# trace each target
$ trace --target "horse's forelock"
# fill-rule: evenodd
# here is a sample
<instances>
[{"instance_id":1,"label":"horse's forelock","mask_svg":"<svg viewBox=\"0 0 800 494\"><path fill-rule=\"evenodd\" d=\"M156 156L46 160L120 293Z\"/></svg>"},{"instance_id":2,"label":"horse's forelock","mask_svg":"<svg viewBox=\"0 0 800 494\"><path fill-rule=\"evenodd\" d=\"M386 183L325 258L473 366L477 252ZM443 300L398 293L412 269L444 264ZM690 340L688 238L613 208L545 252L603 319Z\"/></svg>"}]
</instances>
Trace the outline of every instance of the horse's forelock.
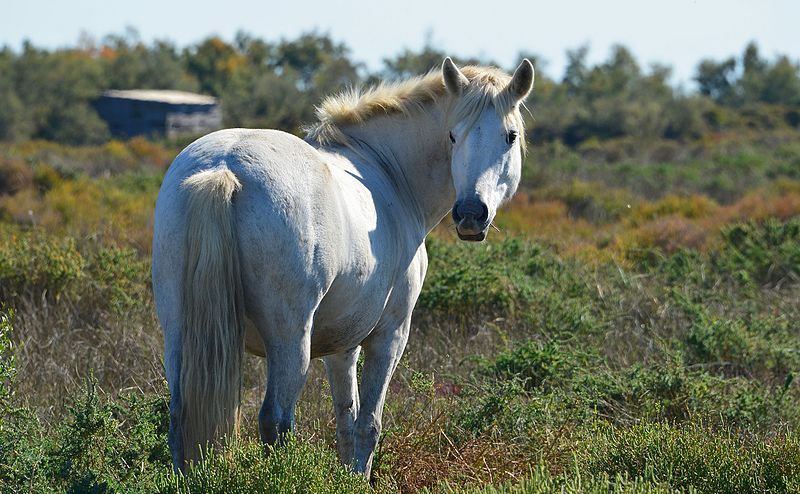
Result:
<instances>
[{"instance_id":1,"label":"horse's forelock","mask_svg":"<svg viewBox=\"0 0 800 494\"><path fill-rule=\"evenodd\" d=\"M513 129L524 136L524 120L520 111L521 102L507 89L512 78L507 74L496 68L466 66L461 69L462 73L471 81L464 94L457 102L450 116L452 123L459 122L467 122L469 128L489 106L493 106L508 130ZM522 151L526 150L525 138L520 140Z\"/></svg>"}]
</instances>

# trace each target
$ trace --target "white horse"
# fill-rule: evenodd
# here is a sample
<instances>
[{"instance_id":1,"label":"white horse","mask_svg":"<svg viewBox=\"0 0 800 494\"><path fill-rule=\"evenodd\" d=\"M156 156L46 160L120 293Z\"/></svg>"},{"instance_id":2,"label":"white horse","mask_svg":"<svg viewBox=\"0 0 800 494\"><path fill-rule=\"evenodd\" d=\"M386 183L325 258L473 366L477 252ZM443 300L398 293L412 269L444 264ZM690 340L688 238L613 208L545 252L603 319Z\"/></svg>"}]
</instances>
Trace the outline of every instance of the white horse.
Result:
<instances>
[{"instance_id":1,"label":"white horse","mask_svg":"<svg viewBox=\"0 0 800 494\"><path fill-rule=\"evenodd\" d=\"M243 350L268 358L266 392L258 419L261 439L271 445L292 429L294 410L313 358L323 357L330 383L337 424L337 446L342 463L368 476L381 429L381 417L387 386L406 345L412 312L427 269L424 238L451 209L458 235L462 240L483 241L498 207L512 196L520 180L524 130L519 106L533 86L534 67L525 59L511 77L493 68L458 67L447 57L439 73L327 98L317 110L318 122L309 128L306 140L275 130L224 129L199 139L179 154L166 174L156 205L152 273L157 312L165 337L165 368L171 394L169 442L176 471L199 458L202 445L215 444L238 427ZM356 364L361 348L364 352L362 379L357 383Z\"/></svg>"}]
</instances>

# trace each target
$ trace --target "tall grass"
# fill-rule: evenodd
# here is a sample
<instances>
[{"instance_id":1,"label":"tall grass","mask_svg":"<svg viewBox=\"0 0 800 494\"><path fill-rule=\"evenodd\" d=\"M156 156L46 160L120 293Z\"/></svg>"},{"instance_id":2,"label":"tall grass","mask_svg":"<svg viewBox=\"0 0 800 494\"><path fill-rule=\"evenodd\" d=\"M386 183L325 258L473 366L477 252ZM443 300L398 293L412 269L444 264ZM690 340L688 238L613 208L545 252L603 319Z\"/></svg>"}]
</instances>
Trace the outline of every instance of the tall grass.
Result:
<instances>
[{"instance_id":1,"label":"tall grass","mask_svg":"<svg viewBox=\"0 0 800 494\"><path fill-rule=\"evenodd\" d=\"M556 164L539 187L527 187L500 218L489 242L477 245L454 243L446 226L429 238L430 269L414 317L408 348L390 387L371 485L336 464L332 407L322 365L315 361L299 405L297 435L287 446L267 453L258 443L255 419L263 395L264 361L246 358L243 435L183 477L172 474L166 439L168 398L161 363L162 343L149 288L148 223L161 172L158 149L134 142L85 150L26 145L8 148L0 179L0 301L5 306L0 317L0 489L5 492L366 492L370 491L493 492L797 492L800 480L799 409L800 336L795 322L800 319L800 189L786 165L796 159L793 145L752 152L730 143L692 153L660 150L706 179L707 160L750 177L757 188L735 181L729 197L710 195L667 175L663 193L649 197L631 184L642 173L655 173L658 160L647 158L644 172L613 161L584 172L582 181L556 178L569 167ZM563 153L552 160L572 161Z\"/></svg>"}]
</instances>

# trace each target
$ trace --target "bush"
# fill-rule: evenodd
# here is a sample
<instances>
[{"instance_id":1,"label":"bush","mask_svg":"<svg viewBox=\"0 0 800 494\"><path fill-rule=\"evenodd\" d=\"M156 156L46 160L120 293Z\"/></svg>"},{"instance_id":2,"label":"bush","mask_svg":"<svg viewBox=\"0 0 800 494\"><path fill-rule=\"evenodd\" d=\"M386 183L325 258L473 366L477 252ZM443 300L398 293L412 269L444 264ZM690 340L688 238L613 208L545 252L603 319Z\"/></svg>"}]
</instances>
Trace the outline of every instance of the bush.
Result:
<instances>
[{"instance_id":1,"label":"bush","mask_svg":"<svg viewBox=\"0 0 800 494\"><path fill-rule=\"evenodd\" d=\"M374 491L363 477L348 472L340 463L331 449L317 442L307 443L291 438L285 445L271 450L269 455L265 457L262 444L250 441L233 445L226 454L214 454L189 471L185 477L168 475L163 476L154 492L167 493L187 493L196 492L225 494L231 492L285 493L290 492L317 493L355 493L392 492L390 486L379 485Z\"/></svg>"},{"instance_id":2,"label":"bush","mask_svg":"<svg viewBox=\"0 0 800 494\"><path fill-rule=\"evenodd\" d=\"M637 203L636 198L626 191L616 188L609 187L598 183L589 183L576 180L566 185L552 187L540 192L541 197L552 200L557 199L562 200L567 206L569 215L574 218L583 218L595 224L601 224L613 222L619 219L632 203Z\"/></svg>"},{"instance_id":3,"label":"bush","mask_svg":"<svg viewBox=\"0 0 800 494\"><path fill-rule=\"evenodd\" d=\"M167 443L168 406L166 395L141 396L134 391L121 396L118 401L101 400L95 380L87 380L83 392L73 399L66 416L53 435L48 435L48 443L43 452L43 465L51 485L69 492L116 492L127 490L143 492L152 491L153 484L171 464Z\"/></svg>"},{"instance_id":4,"label":"bush","mask_svg":"<svg viewBox=\"0 0 800 494\"><path fill-rule=\"evenodd\" d=\"M440 311L448 314L465 316L493 311L509 312L524 305L530 295L526 281L528 274L521 269L521 265L538 262L535 258L542 253L536 246L528 246L519 241L511 239L497 244L489 243L474 247L461 244L449 244L430 237L426 244L429 252L430 265L423 290L418 301L418 307Z\"/></svg>"},{"instance_id":5,"label":"bush","mask_svg":"<svg viewBox=\"0 0 800 494\"><path fill-rule=\"evenodd\" d=\"M142 292L148 289L148 265L140 260L132 250L92 245L80 252L74 239L54 237L4 228L0 232L0 299L12 304L24 297L37 299L43 297L53 300L65 295L88 313L104 309L121 313L140 301Z\"/></svg>"},{"instance_id":6,"label":"bush","mask_svg":"<svg viewBox=\"0 0 800 494\"><path fill-rule=\"evenodd\" d=\"M31 187L34 179L32 170L23 160L16 158L12 158L6 159L0 158L0 195L12 195L21 190Z\"/></svg>"},{"instance_id":7,"label":"bush","mask_svg":"<svg viewBox=\"0 0 800 494\"><path fill-rule=\"evenodd\" d=\"M730 433L712 431L699 425L675 426L659 422L640 424L627 429L607 428L592 437L579 450L579 463L591 474L621 475L669 486L677 490L694 489L698 492L718 494L727 493L795 492L800 485L800 442L793 436L776 437L773 441L750 444Z\"/></svg>"},{"instance_id":8,"label":"bush","mask_svg":"<svg viewBox=\"0 0 800 494\"><path fill-rule=\"evenodd\" d=\"M0 240L0 297L7 302L11 301L25 294L40 296L46 294L51 297L58 297L77 280L84 275L85 260L78 251L74 240L69 238L49 238L5 229Z\"/></svg>"},{"instance_id":9,"label":"bush","mask_svg":"<svg viewBox=\"0 0 800 494\"><path fill-rule=\"evenodd\" d=\"M0 410L5 411L9 409L13 395L13 385L16 375L16 371L15 358L11 336L12 327L11 323L14 314L13 311L0 307Z\"/></svg>"},{"instance_id":10,"label":"bush","mask_svg":"<svg viewBox=\"0 0 800 494\"><path fill-rule=\"evenodd\" d=\"M89 379L68 407L66 415L53 427L44 427L25 410L13 423L3 422L0 428L0 488L5 492L158 492L169 493L208 492L295 492L340 493L392 491L390 484L380 484L374 491L361 476L352 475L339 462L333 450L317 441L307 443L291 438L286 445L273 450L266 457L260 441L244 440L230 443L222 454L210 453L204 461L190 469L185 476L172 474L171 459L167 446L168 408L166 395L144 395L137 391L129 391L112 400L102 398L95 381Z\"/></svg>"},{"instance_id":11,"label":"bush","mask_svg":"<svg viewBox=\"0 0 800 494\"><path fill-rule=\"evenodd\" d=\"M495 360L483 369L484 373L501 380L520 379L527 389L540 388L558 385L573 369L575 365L575 356L561 350L557 342L550 342L543 344L534 340L529 340L511 351L499 353Z\"/></svg>"},{"instance_id":12,"label":"bush","mask_svg":"<svg viewBox=\"0 0 800 494\"><path fill-rule=\"evenodd\" d=\"M223 454L209 453L205 460L189 470L185 476L173 474L166 436L168 416L167 397L163 395L148 396L130 392L113 401L101 399L95 383L88 380L84 391L74 399L64 420L53 430L47 430L40 425L33 428L36 436L22 437L17 430L0 429L1 445L11 445L5 440L14 439L13 449L0 448L0 487L7 492L160 492L164 493L291 492L328 493L375 492L361 476L352 475L341 466L333 450L318 442L304 443L292 438L285 446L274 449L267 458L260 442L248 440L230 443ZM389 487L378 486L378 491L389 491Z\"/></svg>"},{"instance_id":13,"label":"bush","mask_svg":"<svg viewBox=\"0 0 800 494\"><path fill-rule=\"evenodd\" d=\"M604 473L594 474L575 468L558 475L551 474L542 464L531 468L530 473L520 481L479 487L465 487L461 484L446 481L432 489L426 489L421 492L433 494L585 494L664 494L675 492L668 484L659 484L639 478L632 479L623 474L609 475Z\"/></svg>"},{"instance_id":14,"label":"bush","mask_svg":"<svg viewBox=\"0 0 800 494\"><path fill-rule=\"evenodd\" d=\"M722 230L724 246L719 252L715 262L719 268L730 272L742 281L774 286L787 282L797 282L800 278L800 219L792 219L785 222L769 219L763 222L733 225Z\"/></svg>"},{"instance_id":15,"label":"bush","mask_svg":"<svg viewBox=\"0 0 800 494\"><path fill-rule=\"evenodd\" d=\"M16 364L16 354L12 338L12 322L14 315L13 310L0 308L0 492L10 492L35 491L32 486L41 484L44 488L47 484L41 481L44 477L40 469L42 441L42 428L37 416L17 403L16 390L17 369Z\"/></svg>"}]
</instances>

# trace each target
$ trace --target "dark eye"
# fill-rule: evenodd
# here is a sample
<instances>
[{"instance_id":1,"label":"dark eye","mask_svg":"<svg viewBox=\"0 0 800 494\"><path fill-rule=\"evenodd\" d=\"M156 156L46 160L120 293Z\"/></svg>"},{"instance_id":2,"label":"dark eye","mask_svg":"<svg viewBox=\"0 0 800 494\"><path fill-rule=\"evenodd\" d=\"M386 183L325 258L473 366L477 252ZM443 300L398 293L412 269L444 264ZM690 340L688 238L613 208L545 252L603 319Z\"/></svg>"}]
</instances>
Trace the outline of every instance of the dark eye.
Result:
<instances>
[{"instance_id":1,"label":"dark eye","mask_svg":"<svg viewBox=\"0 0 800 494\"><path fill-rule=\"evenodd\" d=\"M518 131L514 130L509 130L506 136L506 143L510 145L514 143L518 136Z\"/></svg>"},{"instance_id":2,"label":"dark eye","mask_svg":"<svg viewBox=\"0 0 800 494\"><path fill-rule=\"evenodd\" d=\"M454 136L453 135L452 131L450 132L449 133L449 138L452 144L455 144L456 141Z\"/></svg>"}]
</instances>

